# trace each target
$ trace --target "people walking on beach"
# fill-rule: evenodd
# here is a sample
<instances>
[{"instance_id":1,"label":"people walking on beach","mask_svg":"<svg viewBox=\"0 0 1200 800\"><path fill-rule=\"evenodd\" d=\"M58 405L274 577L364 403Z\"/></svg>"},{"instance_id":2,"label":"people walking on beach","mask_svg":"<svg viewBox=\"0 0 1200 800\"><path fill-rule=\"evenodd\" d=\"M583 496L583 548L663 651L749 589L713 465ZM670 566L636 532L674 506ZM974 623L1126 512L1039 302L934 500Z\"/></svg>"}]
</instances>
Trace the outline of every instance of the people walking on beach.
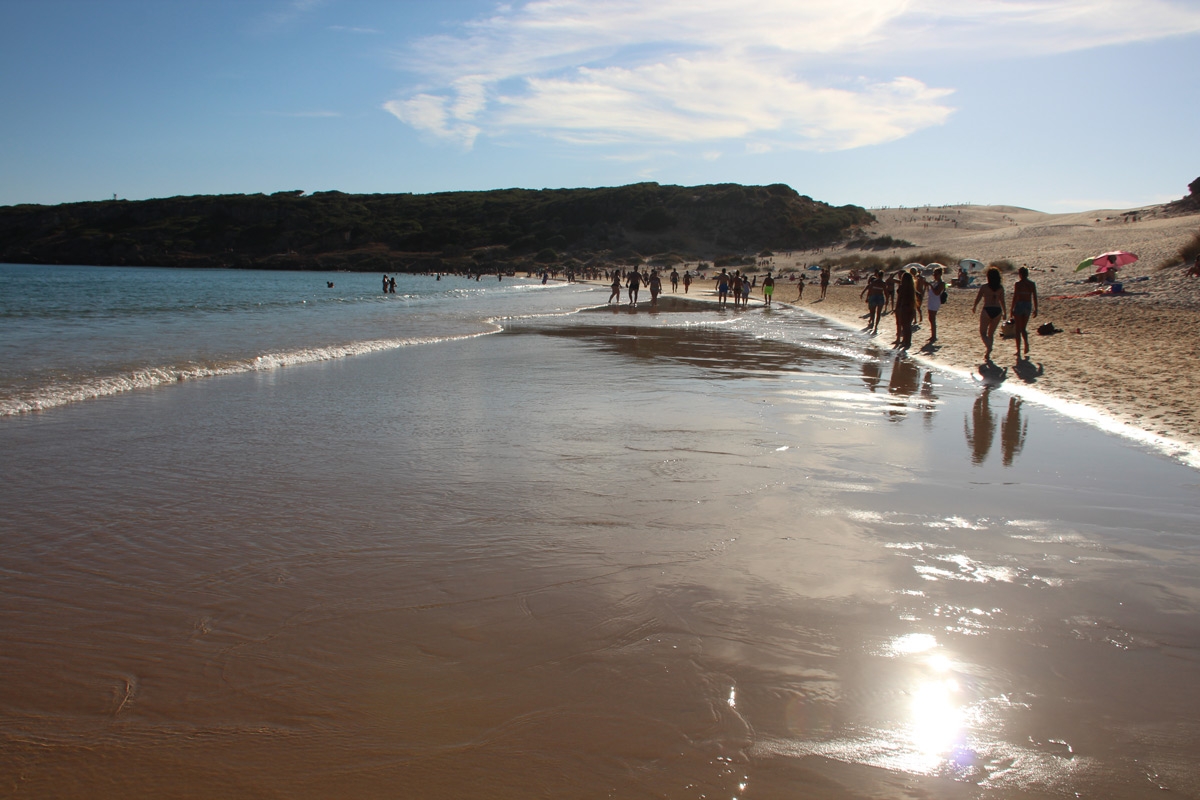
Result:
<instances>
[{"instance_id":1,"label":"people walking on beach","mask_svg":"<svg viewBox=\"0 0 1200 800\"><path fill-rule=\"evenodd\" d=\"M764 279L762 288L763 290L764 304L769 307L771 305L774 288L774 280L771 274L769 272Z\"/></svg>"},{"instance_id":2,"label":"people walking on beach","mask_svg":"<svg viewBox=\"0 0 1200 800\"><path fill-rule=\"evenodd\" d=\"M689 290L692 280L690 273L690 271L686 270L683 276L683 281L684 291L686 295Z\"/></svg>"},{"instance_id":3,"label":"people walking on beach","mask_svg":"<svg viewBox=\"0 0 1200 800\"><path fill-rule=\"evenodd\" d=\"M670 280L672 287L672 291L674 294L677 290L680 279L679 274L676 269L672 269L670 276Z\"/></svg>"},{"instance_id":4,"label":"people walking on beach","mask_svg":"<svg viewBox=\"0 0 1200 800\"><path fill-rule=\"evenodd\" d=\"M1020 359L1023 340L1025 355L1029 353L1029 341L1027 327L1031 316L1036 317L1038 312L1038 301L1036 284L1028 278L1029 273L1027 268L1023 266L1018 270L1019 278L1014 285L1012 299L1012 316L1014 323L1013 329L1016 342L1016 357Z\"/></svg>"},{"instance_id":5,"label":"people walking on beach","mask_svg":"<svg viewBox=\"0 0 1200 800\"><path fill-rule=\"evenodd\" d=\"M805 281L802 273L797 280L797 297L795 302L798 303L802 301L803 294L805 286Z\"/></svg>"},{"instance_id":6,"label":"people walking on beach","mask_svg":"<svg viewBox=\"0 0 1200 800\"><path fill-rule=\"evenodd\" d=\"M642 279L641 275L636 268L629 271L626 283L628 291L628 302L632 305L636 305Z\"/></svg>"},{"instance_id":7,"label":"people walking on beach","mask_svg":"<svg viewBox=\"0 0 1200 800\"><path fill-rule=\"evenodd\" d=\"M651 297L651 306L654 307L657 305L657 299L662 289L660 277L657 270L653 270L650 274L648 282L648 286Z\"/></svg>"},{"instance_id":8,"label":"people walking on beach","mask_svg":"<svg viewBox=\"0 0 1200 800\"><path fill-rule=\"evenodd\" d=\"M973 314L982 302L983 306L980 315L979 330L980 336L986 348L985 360L990 362L996 331L1006 313L1005 295L999 270L993 267L987 271L985 284L978 290L972 310Z\"/></svg>"},{"instance_id":9,"label":"people walking on beach","mask_svg":"<svg viewBox=\"0 0 1200 800\"><path fill-rule=\"evenodd\" d=\"M748 307L748 302L753 283L745 276L743 276L742 281L741 291L742 307L744 308Z\"/></svg>"},{"instance_id":10,"label":"people walking on beach","mask_svg":"<svg viewBox=\"0 0 1200 800\"><path fill-rule=\"evenodd\" d=\"M878 331L878 325L882 314L882 310L885 303L885 287L882 270L877 270L871 277L860 293L860 299L865 297L868 308L868 324L866 330L875 335Z\"/></svg>"},{"instance_id":11,"label":"people walking on beach","mask_svg":"<svg viewBox=\"0 0 1200 800\"><path fill-rule=\"evenodd\" d=\"M830 267L826 266L820 270L820 299L825 300L830 280Z\"/></svg>"},{"instance_id":12,"label":"people walking on beach","mask_svg":"<svg viewBox=\"0 0 1200 800\"><path fill-rule=\"evenodd\" d=\"M740 307L742 290L743 278L740 271L735 271L730 282L730 292L732 296L735 308Z\"/></svg>"},{"instance_id":13,"label":"people walking on beach","mask_svg":"<svg viewBox=\"0 0 1200 800\"><path fill-rule=\"evenodd\" d=\"M895 302L896 338L893 344L903 349L910 349L912 329L917 309L917 294L914 276L909 272L905 272L901 274Z\"/></svg>"},{"instance_id":14,"label":"people walking on beach","mask_svg":"<svg viewBox=\"0 0 1200 800\"><path fill-rule=\"evenodd\" d=\"M730 286L729 283L729 277L723 268L716 280L719 306L727 306L728 296Z\"/></svg>"},{"instance_id":15,"label":"people walking on beach","mask_svg":"<svg viewBox=\"0 0 1200 800\"><path fill-rule=\"evenodd\" d=\"M930 337L926 345L934 344L937 339L937 314L942 303L942 297L947 290L943 278L943 270L939 267L934 270L931 281L927 282L926 299L927 314L930 328Z\"/></svg>"},{"instance_id":16,"label":"people walking on beach","mask_svg":"<svg viewBox=\"0 0 1200 800\"><path fill-rule=\"evenodd\" d=\"M619 271L614 270L611 285L611 292L607 303L611 303L615 300L618 306L621 290L621 280Z\"/></svg>"}]
</instances>

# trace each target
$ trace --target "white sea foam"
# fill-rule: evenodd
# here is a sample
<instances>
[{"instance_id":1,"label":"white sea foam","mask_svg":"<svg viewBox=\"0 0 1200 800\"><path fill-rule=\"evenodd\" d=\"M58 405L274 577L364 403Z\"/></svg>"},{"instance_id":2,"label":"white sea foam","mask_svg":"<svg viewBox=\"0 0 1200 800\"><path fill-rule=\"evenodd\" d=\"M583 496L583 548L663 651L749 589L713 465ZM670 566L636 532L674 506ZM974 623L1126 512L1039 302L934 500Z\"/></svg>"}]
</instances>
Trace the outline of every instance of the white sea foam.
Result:
<instances>
[{"instance_id":1,"label":"white sea foam","mask_svg":"<svg viewBox=\"0 0 1200 800\"><path fill-rule=\"evenodd\" d=\"M267 353L248 359L237 359L206 365L168 365L143 368L120 374L106 375L73 382L50 383L36 389L0 399L0 417L47 410L77 402L176 383L212 377L254 372L262 372L413 346L485 336L500 331L498 325L494 331L438 337L421 337L364 341L316 348L304 348L288 352Z\"/></svg>"}]
</instances>

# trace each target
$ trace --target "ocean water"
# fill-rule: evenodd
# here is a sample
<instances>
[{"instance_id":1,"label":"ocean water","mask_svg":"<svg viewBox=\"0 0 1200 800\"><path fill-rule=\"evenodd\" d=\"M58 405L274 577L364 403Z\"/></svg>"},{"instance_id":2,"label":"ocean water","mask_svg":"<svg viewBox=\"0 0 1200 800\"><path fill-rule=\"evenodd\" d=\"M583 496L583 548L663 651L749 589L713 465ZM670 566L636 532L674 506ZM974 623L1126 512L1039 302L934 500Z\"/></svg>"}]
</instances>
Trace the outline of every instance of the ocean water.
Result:
<instances>
[{"instance_id":1,"label":"ocean water","mask_svg":"<svg viewBox=\"0 0 1200 800\"><path fill-rule=\"evenodd\" d=\"M1200 472L1005 392L931 370L793 309L724 311L682 303L608 309L604 287L408 277L385 299L373 275L3 267L3 399L0 448L0 795L18 797L828 797L1199 797L1200 693L1195 681L1200 625Z\"/></svg>"}]
</instances>

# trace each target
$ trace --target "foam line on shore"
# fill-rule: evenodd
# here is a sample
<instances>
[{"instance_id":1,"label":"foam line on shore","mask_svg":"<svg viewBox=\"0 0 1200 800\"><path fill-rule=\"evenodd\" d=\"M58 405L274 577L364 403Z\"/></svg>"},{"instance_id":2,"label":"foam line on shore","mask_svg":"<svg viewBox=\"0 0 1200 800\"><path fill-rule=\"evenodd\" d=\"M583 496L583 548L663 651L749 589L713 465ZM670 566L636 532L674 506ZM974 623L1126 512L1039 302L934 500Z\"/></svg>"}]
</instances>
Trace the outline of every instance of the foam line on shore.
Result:
<instances>
[{"instance_id":1,"label":"foam line on shore","mask_svg":"<svg viewBox=\"0 0 1200 800\"><path fill-rule=\"evenodd\" d=\"M338 359L413 346L488 336L503 329L493 322L494 330L450 336L371 340L316 348L306 348L205 365L159 365L77 381L52 384L33 392L22 393L0 400L0 417L4 417L49 410L78 402L187 381L220 376L271 371L282 368Z\"/></svg>"}]
</instances>

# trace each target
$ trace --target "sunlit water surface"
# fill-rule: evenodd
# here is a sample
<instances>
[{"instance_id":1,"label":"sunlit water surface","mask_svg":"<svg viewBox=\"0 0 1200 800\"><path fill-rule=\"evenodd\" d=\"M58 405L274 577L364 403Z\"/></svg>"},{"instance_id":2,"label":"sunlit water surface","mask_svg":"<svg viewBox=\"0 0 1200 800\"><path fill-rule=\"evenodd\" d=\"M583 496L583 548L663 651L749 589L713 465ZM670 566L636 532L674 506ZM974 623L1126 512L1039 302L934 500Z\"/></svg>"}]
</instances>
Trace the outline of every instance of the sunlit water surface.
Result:
<instances>
[{"instance_id":1,"label":"sunlit water surface","mask_svg":"<svg viewBox=\"0 0 1200 800\"><path fill-rule=\"evenodd\" d=\"M854 336L792 311L573 310L605 299L607 291L567 287L500 303L429 336L381 311L395 345L370 354L150 386L0 419L0 795L19 797L815 797L1090 797L1200 796L1197 669L1200 473L1022 401L867 348ZM503 333L461 339L498 317ZM294 335L267 349L297 352Z\"/></svg>"}]
</instances>

